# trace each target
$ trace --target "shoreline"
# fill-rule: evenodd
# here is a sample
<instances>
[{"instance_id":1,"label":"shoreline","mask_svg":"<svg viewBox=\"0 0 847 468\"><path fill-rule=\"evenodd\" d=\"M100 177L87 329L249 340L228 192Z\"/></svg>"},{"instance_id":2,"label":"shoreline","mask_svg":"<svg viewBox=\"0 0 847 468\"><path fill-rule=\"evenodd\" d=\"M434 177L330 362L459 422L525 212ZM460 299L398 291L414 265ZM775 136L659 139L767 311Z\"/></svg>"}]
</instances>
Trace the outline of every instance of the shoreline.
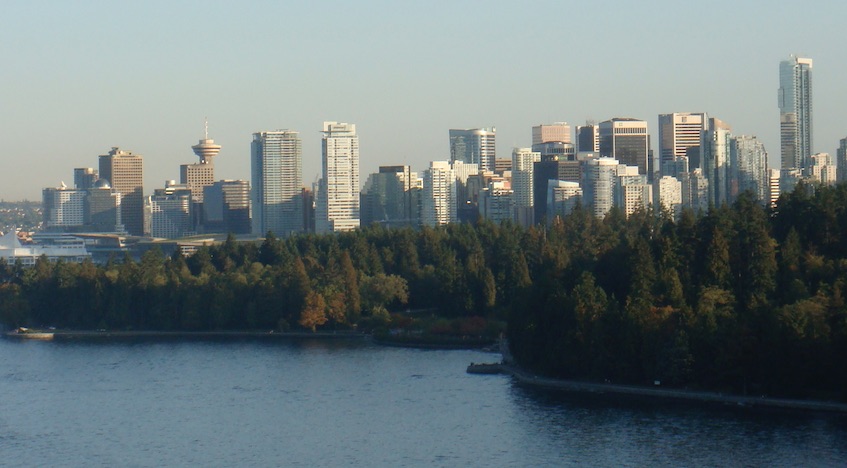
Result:
<instances>
[{"instance_id":1,"label":"shoreline","mask_svg":"<svg viewBox=\"0 0 847 468\"><path fill-rule=\"evenodd\" d=\"M3 337L22 339L37 339L36 336L40 334L51 334L54 341L79 339L152 338L269 338L296 339L319 338L346 339L357 339L370 338L369 334L348 331L294 332L262 331L255 330L225 331L128 331L108 331L86 330L82 331L64 330L52 330L48 332L30 333L20 333L11 332L5 333Z\"/></svg>"},{"instance_id":2,"label":"shoreline","mask_svg":"<svg viewBox=\"0 0 847 468\"><path fill-rule=\"evenodd\" d=\"M501 372L511 376L520 383L535 387L568 392L601 395L606 394L705 403L716 403L744 408L760 409L793 410L808 412L818 412L847 415L847 404L836 402L782 398L743 396L713 392L605 383L600 383L543 377L509 364L500 364Z\"/></svg>"}]
</instances>

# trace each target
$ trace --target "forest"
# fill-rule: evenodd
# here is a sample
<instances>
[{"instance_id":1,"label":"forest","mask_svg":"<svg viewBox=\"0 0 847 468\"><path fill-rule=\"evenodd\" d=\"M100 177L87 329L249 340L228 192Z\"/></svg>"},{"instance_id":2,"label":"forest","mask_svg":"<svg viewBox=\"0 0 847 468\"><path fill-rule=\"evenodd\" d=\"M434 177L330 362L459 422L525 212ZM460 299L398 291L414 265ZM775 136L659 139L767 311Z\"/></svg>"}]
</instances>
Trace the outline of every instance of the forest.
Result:
<instances>
[{"instance_id":1,"label":"forest","mask_svg":"<svg viewBox=\"0 0 847 468\"><path fill-rule=\"evenodd\" d=\"M352 232L326 236L302 235L281 239L269 234L262 242L237 242L231 237L222 244L204 247L191 257L165 256L153 249L136 262L124 257L104 265L39 262L31 268L0 263L0 321L7 326L52 326L75 329L152 330L370 330L408 325L407 310L437 310L446 333L477 334L490 323L506 322L511 351L519 365L545 375L566 378L669 386L753 394L847 400L847 186L802 186L780 198L775 209L767 209L745 193L732 205L713 208L704 213L684 212L678 220L646 210L627 217L614 209L602 220L579 208L567 217L526 229L509 223L453 224L438 228L390 229L375 225Z\"/></svg>"}]
</instances>

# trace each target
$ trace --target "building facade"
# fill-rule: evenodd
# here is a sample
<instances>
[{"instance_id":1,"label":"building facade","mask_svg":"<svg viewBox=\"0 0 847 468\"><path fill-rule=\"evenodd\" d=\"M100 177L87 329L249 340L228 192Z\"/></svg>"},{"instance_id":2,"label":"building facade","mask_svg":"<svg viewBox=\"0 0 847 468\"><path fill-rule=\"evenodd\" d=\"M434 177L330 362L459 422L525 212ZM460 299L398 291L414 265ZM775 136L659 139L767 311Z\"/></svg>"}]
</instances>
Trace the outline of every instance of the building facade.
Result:
<instances>
[{"instance_id":1,"label":"building facade","mask_svg":"<svg viewBox=\"0 0 847 468\"><path fill-rule=\"evenodd\" d=\"M780 112L781 169L806 169L813 151L812 144L812 59L798 57L793 55L787 60L780 62L779 73L778 105Z\"/></svg>"},{"instance_id":2,"label":"building facade","mask_svg":"<svg viewBox=\"0 0 847 468\"><path fill-rule=\"evenodd\" d=\"M121 219L128 234L136 236L144 236L145 202L143 192L143 157L124 150L114 146L108 154L99 156L99 170L100 178L105 180L110 184L111 188L121 194Z\"/></svg>"},{"instance_id":3,"label":"building facade","mask_svg":"<svg viewBox=\"0 0 847 468\"><path fill-rule=\"evenodd\" d=\"M730 198L734 200L741 192L750 191L759 200L763 203L768 203L768 174L767 159L768 155L762 143L754 136L742 135L731 139L730 154L730 166L731 172L730 183L731 191Z\"/></svg>"},{"instance_id":4,"label":"building facade","mask_svg":"<svg viewBox=\"0 0 847 468\"><path fill-rule=\"evenodd\" d=\"M465 129L450 129L449 132L451 162L456 161L461 161L470 164L476 164L480 171L495 171L496 149L495 145L496 129L491 128Z\"/></svg>"},{"instance_id":5,"label":"building facade","mask_svg":"<svg viewBox=\"0 0 847 468\"><path fill-rule=\"evenodd\" d=\"M252 232L259 237L271 232L278 236L284 236L303 231L303 216L300 198L302 186L302 149L299 132L290 130L254 132L251 147L252 200Z\"/></svg>"},{"instance_id":6,"label":"building facade","mask_svg":"<svg viewBox=\"0 0 847 468\"><path fill-rule=\"evenodd\" d=\"M450 163L446 161L433 161L423 175L422 212L421 211L422 224L428 226L436 226L457 222L456 183L456 177Z\"/></svg>"},{"instance_id":7,"label":"building facade","mask_svg":"<svg viewBox=\"0 0 847 468\"><path fill-rule=\"evenodd\" d=\"M316 232L321 233L348 231L360 227L359 151L359 141L354 124L334 122L324 122L322 141L322 175L317 196L316 219Z\"/></svg>"},{"instance_id":8,"label":"building facade","mask_svg":"<svg viewBox=\"0 0 847 468\"><path fill-rule=\"evenodd\" d=\"M699 158L695 154L699 153L702 145L702 140L708 124L708 116L704 113L687 113L680 113L660 114L658 119L659 123L659 167L662 175L674 175L666 166L682 158L688 158L690 169L701 168Z\"/></svg>"},{"instance_id":9,"label":"building facade","mask_svg":"<svg viewBox=\"0 0 847 468\"><path fill-rule=\"evenodd\" d=\"M599 123L600 140L600 157L616 159L622 164L629 166L638 166L640 174L647 175L651 164L649 163L650 151L649 147L650 143L647 124L644 120L630 118L615 118Z\"/></svg>"}]
</instances>

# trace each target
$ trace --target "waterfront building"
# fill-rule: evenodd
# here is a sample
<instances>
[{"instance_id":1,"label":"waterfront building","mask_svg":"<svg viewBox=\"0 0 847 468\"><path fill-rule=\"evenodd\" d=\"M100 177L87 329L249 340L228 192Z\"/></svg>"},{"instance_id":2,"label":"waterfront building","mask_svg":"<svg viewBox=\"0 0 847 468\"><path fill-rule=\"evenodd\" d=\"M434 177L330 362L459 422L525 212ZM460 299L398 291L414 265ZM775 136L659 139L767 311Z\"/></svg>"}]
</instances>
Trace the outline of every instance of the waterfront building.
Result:
<instances>
[{"instance_id":1,"label":"waterfront building","mask_svg":"<svg viewBox=\"0 0 847 468\"><path fill-rule=\"evenodd\" d=\"M155 190L153 195L146 198L146 211L149 216L149 228L147 232L151 237L172 239L184 237L195 233L192 221L192 205L191 188L183 184L177 184L173 181L168 181L165 188Z\"/></svg>"},{"instance_id":2,"label":"waterfront building","mask_svg":"<svg viewBox=\"0 0 847 468\"><path fill-rule=\"evenodd\" d=\"M424 173L423 180L422 207L422 224L428 226L436 226L457 222L456 185L456 177L450 163L446 161L433 161Z\"/></svg>"},{"instance_id":3,"label":"waterfront building","mask_svg":"<svg viewBox=\"0 0 847 468\"><path fill-rule=\"evenodd\" d=\"M808 179L814 182L820 183L824 185L833 185L836 181L836 168L830 153L817 153L812 155L811 155L807 172Z\"/></svg>"},{"instance_id":4,"label":"waterfront building","mask_svg":"<svg viewBox=\"0 0 847 468\"><path fill-rule=\"evenodd\" d=\"M780 115L781 169L806 169L813 151L812 132L812 59L799 57L791 55L789 60L781 61L779 67L779 76L778 103Z\"/></svg>"},{"instance_id":5,"label":"waterfront building","mask_svg":"<svg viewBox=\"0 0 847 468\"><path fill-rule=\"evenodd\" d=\"M121 194L121 219L128 234L135 236L144 236L144 216L145 218L143 187L143 156L122 150L118 147L113 147L108 154L99 156L99 174L101 179L106 179L113 190Z\"/></svg>"},{"instance_id":6,"label":"waterfront building","mask_svg":"<svg viewBox=\"0 0 847 468\"><path fill-rule=\"evenodd\" d=\"M92 188L88 189L85 199L85 225L86 230L97 232L104 232L125 233L125 227L122 222L121 213L121 208L122 198L120 193L112 189L107 180L103 179L99 179Z\"/></svg>"},{"instance_id":7,"label":"waterfront building","mask_svg":"<svg viewBox=\"0 0 847 468\"><path fill-rule=\"evenodd\" d=\"M299 132L285 129L273 131L254 132L251 148L252 202L252 232L259 237L271 232L278 236L284 236L303 231L303 221L302 204L300 197L302 186L302 150Z\"/></svg>"},{"instance_id":8,"label":"waterfront building","mask_svg":"<svg viewBox=\"0 0 847 468\"><path fill-rule=\"evenodd\" d=\"M837 157L837 180L839 183L843 183L847 182L847 138L844 138L839 141L839 146L836 153Z\"/></svg>"},{"instance_id":9,"label":"waterfront building","mask_svg":"<svg viewBox=\"0 0 847 468\"><path fill-rule=\"evenodd\" d=\"M557 122L552 124L542 124L532 127L532 145L550 142L554 142L571 143L571 126L566 122Z\"/></svg>"},{"instance_id":10,"label":"waterfront building","mask_svg":"<svg viewBox=\"0 0 847 468\"><path fill-rule=\"evenodd\" d=\"M71 263L81 263L90 257L83 240L75 237L62 237L50 245L32 243L24 245L19 239L16 231L11 230L0 238L0 258L10 265L14 265L18 262L24 267L32 267L40 257L44 257L53 262L60 261Z\"/></svg>"},{"instance_id":11,"label":"waterfront building","mask_svg":"<svg viewBox=\"0 0 847 468\"><path fill-rule=\"evenodd\" d=\"M730 199L734 200L741 192L750 191L759 200L763 203L768 203L768 183L767 160L768 155L762 143L754 136L741 135L741 136L731 138L730 153L730 165L731 171L730 184L731 190Z\"/></svg>"},{"instance_id":12,"label":"waterfront building","mask_svg":"<svg viewBox=\"0 0 847 468\"><path fill-rule=\"evenodd\" d=\"M92 168L74 168L74 187L77 189L92 189L99 178L99 174L97 170Z\"/></svg>"},{"instance_id":13,"label":"waterfront building","mask_svg":"<svg viewBox=\"0 0 847 468\"><path fill-rule=\"evenodd\" d=\"M250 182L243 180L220 180L204 188L203 218L204 220L203 231L207 233L220 233L247 234L251 233L251 197Z\"/></svg>"},{"instance_id":14,"label":"waterfront building","mask_svg":"<svg viewBox=\"0 0 847 468\"><path fill-rule=\"evenodd\" d=\"M661 174L677 176L668 166L683 157L689 159L689 167L693 169L700 168L699 154L701 150L704 133L708 128L708 116L704 113L698 113L685 112L681 113L660 114L658 118L659 126L659 159ZM690 157L696 155L695 159Z\"/></svg>"},{"instance_id":15,"label":"waterfront building","mask_svg":"<svg viewBox=\"0 0 847 468\"><path fill-rule=\"evenodd\" d=\"M322 151L322 177L317 195L316 212L316 232L325 233L354 230L360 226L359 141L354 124L333 122L323 122Z\"/></svg>"},{"instance_id":16,"label":"waterfront building","mask_svg":"<svg viewBox=\"0 0 847 468\"><path fill-rule=\"evenodd\" d=\"M496 129L492 127L490 128L464 129L449 129L450 149L450 162L461 161L470 164L476 164L480 171L495 171L496 150L495 143Z\"/></svg>"},{"instance_id":17,"label":"waterfront building","mask_svg":"<svg viewBox=\"0 0 847 468\"><path fill-rule=\"evenodd\" d=\"M88 191L81 189L72 189L63 184L59 187L53 188L44 188L42 193L43 220L45 229L50 230L61 230L65 228L82 226L85 221L85 198Z\"/></svg>"},{"instance_id":18,"label":"waterfront building","mask_svg":"<svg viewBox=\"0 0 847 468\"><path fill-rule=\"evenodd\" d=\"M650 140L646 121L632 118L614 118L599 124L600 142L600 158L613 158L628 166L635 166L639 167L639 173L647 175L651 165L649 161L650 155Z\"/></svg>"}]
</instances>

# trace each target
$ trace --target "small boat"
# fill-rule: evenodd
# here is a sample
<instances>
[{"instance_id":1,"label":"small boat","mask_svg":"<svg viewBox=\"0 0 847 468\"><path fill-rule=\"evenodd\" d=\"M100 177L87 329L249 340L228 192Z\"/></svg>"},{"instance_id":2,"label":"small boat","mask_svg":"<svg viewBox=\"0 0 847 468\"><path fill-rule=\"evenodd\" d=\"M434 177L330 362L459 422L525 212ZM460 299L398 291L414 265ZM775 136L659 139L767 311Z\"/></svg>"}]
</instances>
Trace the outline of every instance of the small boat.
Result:
<instances>
[{"instance_id":1,"label":"small boat","mask_svg":"<svg viewBox=\"0 0 847 468\"><path fill-rule=\"evenodd\" d=\"M38 340L52 340L54 337L54 333L30 329L25 327L21 327L11 332L7 333L7 336L27 339Z\"/></svg>"},{"instance_id":2,"label":"small boat","mask_svg":"<svg viewBox=\"0 0 847 468\"><path fill-rule=\"evenodd\" d=\"M503 369L501 363L472 363L467 367L467 373L476 374L497 374L502 373Z\"/></svg>"}]
</instances>

